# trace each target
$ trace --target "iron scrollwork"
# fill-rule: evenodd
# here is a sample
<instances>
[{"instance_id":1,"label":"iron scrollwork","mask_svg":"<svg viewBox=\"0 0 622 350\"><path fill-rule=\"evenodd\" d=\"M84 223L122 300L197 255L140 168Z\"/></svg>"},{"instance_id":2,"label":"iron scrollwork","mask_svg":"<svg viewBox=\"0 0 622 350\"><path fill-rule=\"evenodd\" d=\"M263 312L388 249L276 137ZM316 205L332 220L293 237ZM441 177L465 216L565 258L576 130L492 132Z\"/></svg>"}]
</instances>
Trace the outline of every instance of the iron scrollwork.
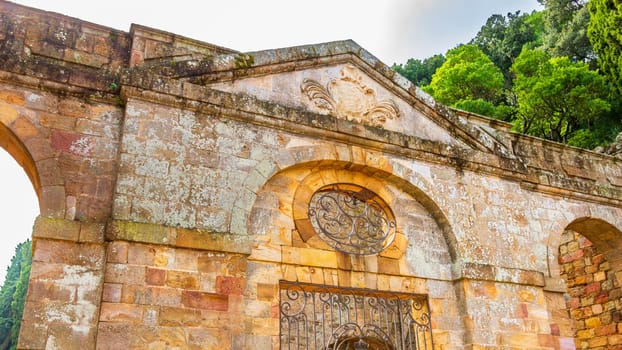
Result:
<instances>
[{"instance_id":1,"label":"iron scrollwork","mask_svg":"<svg viewBox=\"0 0 622 350\"><path fill-rule=\"evenodd\" d=\"M426 297L422 295L375 291L353 288L340 288L302 283L282 281L280 285L280 333L282 350L410 350L433 349L430 319Z\"/></svg>"},{"instance_id":2,"label":"iron scrollwork","mask_svg":"<svg viewBox=\"0 0 622 350\"><path fill-rule=\"evenodd\" d=\"M361 255L375 254L385 249L392 243L395 233L396 224L391 215L385 208L379 197L367 190L361 189L357 191L349 189L344 189L337 186L318 191L313 195L309 204L309 217L312 225L317 234L333 248L350 254Z\"/></svg>"}]
</instances>

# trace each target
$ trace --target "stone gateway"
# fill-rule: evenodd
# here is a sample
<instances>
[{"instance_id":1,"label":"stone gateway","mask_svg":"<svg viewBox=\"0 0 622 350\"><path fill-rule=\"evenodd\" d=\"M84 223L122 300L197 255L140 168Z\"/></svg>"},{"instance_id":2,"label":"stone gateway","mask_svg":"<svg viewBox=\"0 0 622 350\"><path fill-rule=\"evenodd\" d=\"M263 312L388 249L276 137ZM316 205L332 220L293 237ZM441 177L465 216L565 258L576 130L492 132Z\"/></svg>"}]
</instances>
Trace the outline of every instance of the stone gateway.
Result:
<instances>
[{"instance_id":1,"label":"stone gateway","mask_svg":"<svg viewBox=\"0 0 622 350\"><path fill-rule=\"evenodd\" d=\"M352 41L243 53L135 24L125 32L0 0L0 145L20 162L37 192L41 211L33 227L33 263L18 349L394 349L622 349L622 205L622 164L617 158L513 133L508 124L442 106Z\"/></svg>"}]
</instances>

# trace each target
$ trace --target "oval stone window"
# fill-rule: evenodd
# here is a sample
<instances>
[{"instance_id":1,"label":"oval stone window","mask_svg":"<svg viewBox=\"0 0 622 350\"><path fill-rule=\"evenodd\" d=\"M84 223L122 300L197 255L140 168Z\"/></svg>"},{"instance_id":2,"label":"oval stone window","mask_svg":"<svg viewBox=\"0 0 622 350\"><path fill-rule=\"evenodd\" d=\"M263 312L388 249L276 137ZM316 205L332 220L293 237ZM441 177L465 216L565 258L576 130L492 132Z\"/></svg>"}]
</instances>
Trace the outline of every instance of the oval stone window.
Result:
<instances>
[{"instance_id":1,"label":"oval stone window","mask_svg":"<svg viewBox=\"0 0 622 350\"><path fill-rule=\"evenodd\" d=\"M310 222L317 235L329 245L338 250L349 254L366 255L379 253L390 245L394 239L396 224L392 213L384 201L376 194L364 188L349 184L334 184L322 188L314 193L309 203L308 212Z\"/></svg>"}]
</instances>

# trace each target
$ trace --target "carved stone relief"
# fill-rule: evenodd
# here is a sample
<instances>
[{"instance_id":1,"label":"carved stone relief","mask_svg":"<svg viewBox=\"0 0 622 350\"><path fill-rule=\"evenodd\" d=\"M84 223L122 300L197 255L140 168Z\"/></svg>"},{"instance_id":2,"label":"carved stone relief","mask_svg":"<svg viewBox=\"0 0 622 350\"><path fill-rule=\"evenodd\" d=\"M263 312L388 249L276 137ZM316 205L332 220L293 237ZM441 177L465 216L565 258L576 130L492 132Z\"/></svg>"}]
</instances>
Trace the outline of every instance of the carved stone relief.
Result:
<instances>
[{"instance_id":1,"label":"carved stone relief","mask_svg":"<svg viewBox=\"0 0 622 350\"><path fill-rule=\"evenodd\" d=\"M315 106L343 119L350 120L377 127L381 127L389 120L400 118L400 112L398 107L394 101L390 100L385 100L377 101L376 91L362 82L362 76L354 66L348 65L341 70L341 77L337 79L332 79L325 87L320 83L311 79L304 79L301 85L301 91Z\"/></svg>"}]
</instances>

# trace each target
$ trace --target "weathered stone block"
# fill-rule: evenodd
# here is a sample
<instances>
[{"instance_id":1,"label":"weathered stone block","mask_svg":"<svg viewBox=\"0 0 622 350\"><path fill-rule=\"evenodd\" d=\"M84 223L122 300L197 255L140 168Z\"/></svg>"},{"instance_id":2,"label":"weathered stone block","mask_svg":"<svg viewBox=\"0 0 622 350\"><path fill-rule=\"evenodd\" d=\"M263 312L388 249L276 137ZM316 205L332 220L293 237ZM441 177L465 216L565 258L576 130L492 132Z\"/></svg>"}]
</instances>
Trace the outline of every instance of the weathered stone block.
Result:
<instances>
[{"instance_id":1,"label":"weathered stone block","mask_svg":"<svg viewBox=\"0 0 622 350\"><path fill-rule=\"evenodd\" d=\"M166 285L172 288L177 288L184 289L195 290L199 289L199 278L198 273L186 272L182 271L168 270L166 273Z\"/></svg>"},{"instance_id":2,"label":"weathered stone block","mask_svg":"<svg viewBox=\"0 0 622 350\"><path fill-rule=\"evenodd\" d=\"M108 283L104 283L103 287L102 302L119 303L121 300L122 288L122 284Z\"/></svg>"},{"instance_id":3,"label":"weathered stone block","mask_svg":"<svg viewBox=\"0 0 622 350\"><path fill-rule=\"evenodd\" d=\"M130 244L127 249L127 261L129 264L151 266L155 266L156 254L158 250L157 246L141 244Z\"/></svg>"},{"instance_id":4,"label":"weathered stone block","mask_svg":"<svg viewBox=\"0 0 622 350\"><path fill-rule=\"evenodd\" d=\"M97 344L96 349L101 350L124 350L130 348L131 333L134 331L131 325L123 323L100 322L98 329Z\"/></svg>"},{"instance_id":5,"label":"weathered stone block","mask_svg":"<svg viewBox=\"0 0 622 350\"><path fill-rule=\"evenodd\" d=\"M277 285L274 284L258 283L256 288L257 290L257 299L260 300L269 301L273 301L277 296L277 289L278 291Z\"/></svg>"},{"instance_id":6,"label":"weathered stone block","mask_svg":"<svg viewBox=\"0 0 622 350\"><path fill-rule=\"evenodd\" d=\"M107 231L106 233L107 239L114 240L124 240L138 242L162 244L170 242L170 229L164 226L155 224L148 224L120 221L112 221L107 227Z\"/></svg>"},{"instance_id":7,"label":"weathered stone block","mask_svg":"<svg viewBox=\"0 0 622 350\"><path fill-rule=\"evenodd\" d=\"M84 328L76 325L58 325L56 324L51 326L48 332L49 336L46 346L51 347L55 347L65 349L82 349L86 348L91 349L95 348L96 338L96 333L94 330L89 332L84 332Z\"/></svg>"},{"instance_id":8,"label":"weathered stone block","mask_svg":"<svg viewBox=\"0 0 622 350\"><path fill-rule=\"evenodd\" d=\"M145 283L148 285L164 286L166 284L167 280L166 270L162 269L150 268L149 267L146 269L145 278Z\"/></svg>"},{"instance_id":9,"label":"weathered stone block","mask_svg":"<svg viewBox=\"0 0 622 350\"><path fill-rule=\"evenodd\" d=\"M146 268L143 266L139 266L123 264L113 264L111 263L106 265L105 277L104 278L106 283L118 283L126 285L140 285L144 283L145 279L145 274Z\"/></svg>"},{"instance_id":10,"label":"weathered stone block","mask_svg":"<svg viewBox=\"0 0 622 350\"><path fill-rule=\"evenodd\" d=\"M170 306L177 307L181 305L181 290L172 288L155 286L131 285L124 285L122 291L121 302L124 303L147 305L166 306Z\"/></svg>"},{"instance_id":11,"label":"weathered stone block","mask_svg":"<svg viewBox=\"0 0 622 350\"><path fill-rule=\"evenodd\" d=\"M137 324L142 322L144 309L143 306L139 305L116 303L112 303L102 302L100 310L100 321L107 322L113 322Z\"/></svg>"},{"instance_id":12,"label":"weathered stone block","mask_svg":"<svg viewBox=\"0 0 622 350\"><path fill-rule=\"evenodd\" d=\"M184 327L195 327L201 324L201 312L195 309L178 308L166 307L161 307L159 313L158 324L163 326Z\"/></svg>"},{"instance_id":13,"label":"weathered stone block","mask_svg":"<svg viewBox=\"0 0 622 350\"><path fill-rule=\"evenodd\" d=\"M128 242L120 241L110 242L107 248L107 263L128 263L128 252L129 246Z\"/></svg>"},{"instance_id":14,"label":"weathered stone block","mask_svg":"<svg viewBox=\"0 0 622 350\"><path fill-rule=\"evenodd\" d=\"M221 311L228 311L228 297L225 295L195 291L183 291L181 301L183 306L191 308L210 310Z\"/></svg>"},{"instance_id":15,"label":"weathered stone block","mask_svg":"<svg viewBox=\"0 0 622 350\"><path fill-rule=\"evenodd\" d=\"M177 229L177 246L182 247L205 250L220 251L247 254L251 253L251 243L246 237L238 235L232 235L212 233L198 230Z\"/></svg>"},{"instance_id":16,"label":"weathered stone block","mask_svg":"<svg viewBox=\"0 0 622 350\"><path fill-rule=\"evenodd\" d=\"M78 241L81 228L81 224L78 222L61 219L57 219L42 217L41 216L36 219L34 228L33 229L33 236L36 237L46 238L61 239L72 241Z\"/></svg>"},{"instance_id":17,"label":"weathered stone block","mask_svg":"<svg viewBox=\"0 0 622 350\"><path fill-rule=\"evenodd\" d=\"M46 300L56 301L73 302L76 291L76 287L59 284L58 282L52 281L44 281L36 280L29 283L27 298L29 300Z\"/></svg>"},{"instance_id":18,"label":"weathered stone block","mask_svg":"<svg viewBox=\"0 0 622 350\"><path fill-rule=\"evenodd\" d=\"M76 244L64 241L57 241L38 239L33 243L33 261L52 263L60 263L68 265L73 265L93 267L98 269L103 267L105 252L103 245L82 243L83 244Z\"/></svg>"},{"instance_id":19,"label":"weathered stone block","mask_svg":"<svg viewBox=\"0 0 622 350\"><path fill-rule=\"evenodd\" d=\"M48 338L47 325L40 324L36 324L31 322L23 322L23 323L20 329L19 337L18 348L23 349L44 349Z\"/></svg>"},{"instance_id":20,"label":"weathered stone block","mask_svg":"<svg viewBox=\"0 0 622 350\"><path fill-rule=\"evenodd\" d=\"M209 350L226 349L235 349L231 345L231 338L228 333L217 328L213 328L209 329L191 329L189 332L189 341L188 345L190 349L205 349Z\"/></svg>"},{"instance_id":21,"label":"weathered stone block","mask_svg":"<svg viewBox=\"0 0 622 350\"><path fill-rule=\"evenodd\" d=\"M378 257L378 273L384 274L395 275L400 275L399 261L400 260L382 257Z\"/></svg>"},{"instance_id":22,"label":"weathered stone block","mask_svg":"<svg viewBox=\"0 0 622 350\"><path fill-rule=\"evenodd\" d=\"M88 222L83 222L80 228L79 241L82 242L99 243L103 243L104 239L105 224Z\"/></svg>"},{"instance_id":23,"label":"weathered stone block","mask_svg":"<svg viewBox=\"0 0 622 350\"><path fill-rule=\"evenodd\" d=\"M218 294L229 295L241 295L244 293L246 282L245 278L238 277L224 276L216 276L216 291Z\"/></svg>"}]
</instances>

